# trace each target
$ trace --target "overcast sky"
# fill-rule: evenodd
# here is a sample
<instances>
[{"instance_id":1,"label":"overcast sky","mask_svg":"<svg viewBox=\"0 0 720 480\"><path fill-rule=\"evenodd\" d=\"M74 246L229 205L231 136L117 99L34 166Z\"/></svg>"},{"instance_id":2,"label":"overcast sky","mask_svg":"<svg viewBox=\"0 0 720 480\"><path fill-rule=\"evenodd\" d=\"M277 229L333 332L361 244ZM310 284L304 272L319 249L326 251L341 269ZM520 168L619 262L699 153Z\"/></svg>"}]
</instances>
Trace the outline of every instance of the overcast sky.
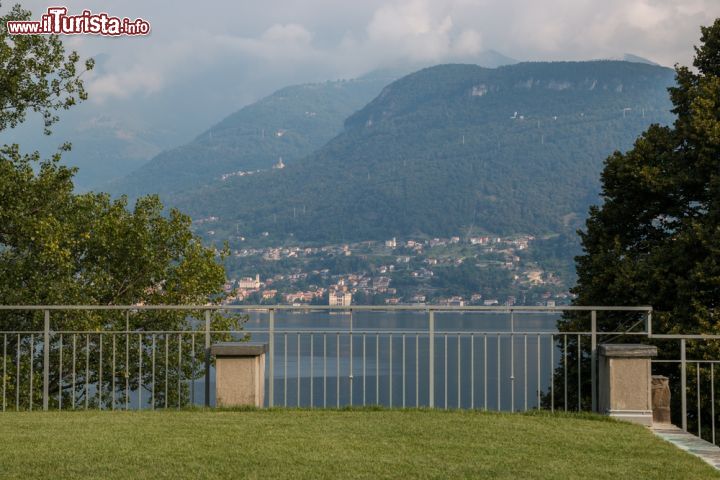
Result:
<instances>
[{"instance_id":1,"label":"overcast sky","mask_svg":"<svg viewBox=\"0 0 720 480\"><path fill-rule=\"evenodd\" d=\"M354 77L380 67L412 62L426 64L458 61L490 49L519 60L574 60L618 57L625 53L640 55L664 65L689 64L699 37L699 26L711 23L720 13L720 0L409 0L386 1L308 0L218 1L206 2L129 0L110 4L100 0L64 1L71 14L87 9L122 17L141 17L151 22L152 32L148 37L101 38L88 36L69 36L64 39L67 46L99 59L99 67L86 79L91 96L88 107L98 112L111 107L120 112L152 110L158 115L144 114L145 121L167 121L167 114L195 117L187 129L205 128L240 107L283 86L310 81ZM37 18L51 4L34 0L21 2ZM11 3L5 1L1 10L6 11Z\"/></svg>"}]
</instances>

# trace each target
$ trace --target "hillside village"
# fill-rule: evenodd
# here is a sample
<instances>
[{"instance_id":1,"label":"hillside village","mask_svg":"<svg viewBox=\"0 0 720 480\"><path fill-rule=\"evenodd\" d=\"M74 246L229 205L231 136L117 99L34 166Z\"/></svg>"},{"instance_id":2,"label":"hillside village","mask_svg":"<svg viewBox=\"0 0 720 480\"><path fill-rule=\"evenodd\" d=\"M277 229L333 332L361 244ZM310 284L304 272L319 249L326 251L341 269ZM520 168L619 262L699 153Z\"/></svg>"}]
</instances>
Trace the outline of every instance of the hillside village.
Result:
<instances>
[{"instance_id":1,"label":"hillside village","mask_svg":"<svg viewBox=\"0 0 720 480\"><path fill-rule=\"evenodd\" d=\"M392 238L382 242L368 241L351 244L316 246L275 246L234 249L226 262L229 278L225 285L226 304L261 304L277 303L297 305L307 304L348 306L354 304L375 305L422 304L454 306L479 305L566 305L572 300L567 275L545 269L537 262L533 253L534 235L518 235L507 237L482 235L463 238L455 236L449 238L405 239Z\"/></svg>"}]
</instances>

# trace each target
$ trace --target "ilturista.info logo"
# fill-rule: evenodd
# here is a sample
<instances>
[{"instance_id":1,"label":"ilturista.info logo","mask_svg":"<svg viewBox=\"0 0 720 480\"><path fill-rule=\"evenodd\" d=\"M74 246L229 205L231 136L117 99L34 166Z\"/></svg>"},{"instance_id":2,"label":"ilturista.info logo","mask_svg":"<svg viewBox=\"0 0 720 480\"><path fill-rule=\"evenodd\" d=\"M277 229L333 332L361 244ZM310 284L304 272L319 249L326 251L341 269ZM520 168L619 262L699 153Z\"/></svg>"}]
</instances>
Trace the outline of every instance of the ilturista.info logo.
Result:
<instances>
[{"instance_id":1,"label":"ilturista.info logo","mask_svg":"<svg viewBox=\"0 0 720 480\"><path fill-rule=\"evenodd\" d=\"M61 6L49 7L39 21L7 21L7 32L12 35L29 35L58 34L69 35L84 34L108 36L125 36L146 35L150 34L150 23L141 18L131 19L126 17L122 18L112 16L105 12L93 13L89 10L85 10L79 15L68 15L68 8Z\"/></svg>"}]
</instances>

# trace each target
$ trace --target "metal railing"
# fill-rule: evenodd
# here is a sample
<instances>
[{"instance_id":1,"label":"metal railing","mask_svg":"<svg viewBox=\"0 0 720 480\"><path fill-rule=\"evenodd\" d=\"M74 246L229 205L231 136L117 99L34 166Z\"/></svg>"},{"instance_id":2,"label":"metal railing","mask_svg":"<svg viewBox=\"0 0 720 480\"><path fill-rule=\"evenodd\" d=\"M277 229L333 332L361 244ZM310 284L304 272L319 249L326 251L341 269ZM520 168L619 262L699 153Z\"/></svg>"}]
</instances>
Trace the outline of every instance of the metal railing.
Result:
<instances>
[{"instance_id":1,"label":"metal railing","mask_svg":"<svg viewBox=\"0 0 720 480\"><path fill-rule=\"evenodd\" d=\"M42 409L137 409L213 405L214 368L209 346L219 339L249 339L267 343L266 406L334 407L377 404L392 407L475 408L513 411L536 408L597 411L597 341L624 335L651 336L651 307L520 307L360 306L342 307L312 306L0 306L0 322L8 323L9 315L25 315L25 322L40 328L1 330L2 354L2 410L32 410L42 401ZM598 314L627 316L640 330L598 331ZM242 329L213 329L214 315L236 313L248 315ZM166 329L153 327L152 314L173 312L183 315L182 328ZM561 314L571 314L585 319L588 328L576 331L557 331L557 321ZM89 312L99 317L92 329L72 329L64 327L74 316ZM142 326L130 320L144 314Z\"/></svg>"},{"instance_id":2,"label":"metal railing","mask_svg":"<svg viewBox=\"0 0 720 480\"><path fill-rule=\"evenodd\" d=\"M687 359L688 343L692 343L706 356L720 355L720 335L676 334L657 334L650 337L655 341L669 344L669 349L678 350L678 358L670 359L658 359L652 360L653 372L670 376L671 386L675 381L679 388L673 389L679 393L679 398L672 398L674 410L679 412L680 427L685 431L695 432L697 436L717 444L716 437L717 424L715 394L715 366L720 360L707 358ZM706 352L712 343L716 350L709 355ZM704 388L708 392L703 396Z\"/></svg>"}]
</instances>

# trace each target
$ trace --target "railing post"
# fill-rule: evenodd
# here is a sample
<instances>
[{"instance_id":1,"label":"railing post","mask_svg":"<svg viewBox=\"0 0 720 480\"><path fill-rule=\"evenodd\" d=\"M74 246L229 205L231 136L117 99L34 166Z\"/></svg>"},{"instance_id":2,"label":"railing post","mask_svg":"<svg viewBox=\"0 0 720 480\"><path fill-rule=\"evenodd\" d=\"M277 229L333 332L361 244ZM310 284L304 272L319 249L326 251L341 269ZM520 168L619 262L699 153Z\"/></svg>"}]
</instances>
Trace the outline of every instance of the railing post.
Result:
<instances>
[{"instance_id":1,"label":"railing post","mask_svg":"<svg viewBox=\"0 0 720 480\"><path fill-rule=\"evenodd\" d=\"M652 310L647 311L646 320L646 330L648 337L652 337Z\"/></svg>"},{"instance_id":2,"label":"railing post","mask_svg":"<svg viewBox=\"0 0 720 480\"><path fill-rule=\"evenodd\" d=\"M49 385L50 341L50 310L44 310L44 332L43 349L44 353L43 364L43 410L47 411L49 407Z\"/></svg>"},{"instance_id":3,"label":"railing post","mask_svg":"<svg viewBox=\"0 0 720 480\"><path fill-rule=\"evenodd\" d=\"M434 311L429 309L429 407L432 408L435 406L434 391L435 384L434 380L435 376L435 367L434 342L435 326Z\"/></svg>"},{"instance_id":4,"label":"railing post","mask_svg":"<svg viewBox=\"0 0 720 480\"><path fill-rule=\"evenodd\" d=\"M510 374L511 386L511 412L515 412L515 377L514 354L514 310L510 308L510 342L511 370Z\"/></svg>"},{"instance_id":5,"label":"railing post","mask_svg":"<svg viewBox=\"0 0 720 480\"><path fill-rule=\"evenodd\" d=\"M205 407L210 407L210 376L211 354L211 338L210 334L211 320L211 311L206 309L205 314L205 382L204 386L205 392L205 398L204 403Z\"/></svg>"},{"instance_id":6,"label":"railing post","mask_svg":"<svg viewBox=\"0 0 720 480\"><path fill-rule=\"evenodd\" d=\"M274 338L275 324L275 310L270 308L269 313L269 372L268 395L268 405L271 409L274 404L274 368L275 346Z\"/></svg>"},{"instance_id":7,"label":"railing post","mask_svg":"<svg viewBox=\"0 0 720 480\"><path fill-rule=\"evenodd\" d=\"M591 312L591 407L593 412L598 412L597 403L597 312L593 309ZM577 395L581 395L579 391Z\"/></svg>"},{"instance_id":8,"label":"railing post","mask_svg":"<svg viewBox=\"0 0 720 480\"><path fill-rule=\"evenodd\" d=\"M351 407L353 404L353 344L353 310L350 308L349 341L349 403ZM392 377L392 366L390 366L390 374ZM392 398L392 393L390 393L390 398Z\"/></svg>"},{"instance_id":9,"label":"railing post","mask_svg":"<svg viewBox=\"0 0 720 480\"><path fill-rule=\"evenodd\" d=\"M681 413L682 417L681 422L682 430L687 432L687 389L686 366L686 339L683 338L680 345L681 349L680 353L681 359Z\"/></svg>"}]
</instances>

